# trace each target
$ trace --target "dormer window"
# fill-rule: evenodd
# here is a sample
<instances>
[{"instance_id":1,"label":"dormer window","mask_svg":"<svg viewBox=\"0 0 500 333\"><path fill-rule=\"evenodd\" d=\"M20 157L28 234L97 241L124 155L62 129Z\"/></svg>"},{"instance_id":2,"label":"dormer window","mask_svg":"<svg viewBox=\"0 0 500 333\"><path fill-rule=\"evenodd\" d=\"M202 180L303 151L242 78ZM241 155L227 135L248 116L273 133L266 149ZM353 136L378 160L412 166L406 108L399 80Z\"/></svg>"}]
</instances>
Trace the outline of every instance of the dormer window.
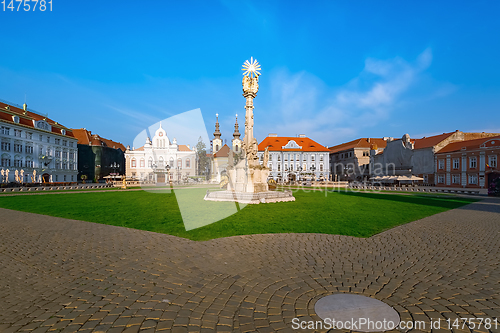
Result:
<instances>
[{"instance_id":1,"label":"dormer window","mask_svg":"<svg viewBox=\"0 0 500 333\"><path fill-rule=\"evenodd\" d=\"M66 130L65 129L61 129L61 133L62 135L66 135Z\"/></svg>"},{"instance_id":2,"label":"dormer window","mask_svg":"<svg viewBox=\"0 0 500 333\"><path fill-rule=\"evenodd\" d=\"M19 116L13 116L13 122L17 124L19 123Z\"/></svg>"},{"instance_id":3,"label":"dormer window","mask_svg":"<svg viewBox=\"0 0 500 333\"><path fill-rule=\"evenodd\" d=\"M51 127L47 122L43 120L40 120L36 122L35 125L36 128L48 131L51 131Z\"/></svg>"}]
</instances>

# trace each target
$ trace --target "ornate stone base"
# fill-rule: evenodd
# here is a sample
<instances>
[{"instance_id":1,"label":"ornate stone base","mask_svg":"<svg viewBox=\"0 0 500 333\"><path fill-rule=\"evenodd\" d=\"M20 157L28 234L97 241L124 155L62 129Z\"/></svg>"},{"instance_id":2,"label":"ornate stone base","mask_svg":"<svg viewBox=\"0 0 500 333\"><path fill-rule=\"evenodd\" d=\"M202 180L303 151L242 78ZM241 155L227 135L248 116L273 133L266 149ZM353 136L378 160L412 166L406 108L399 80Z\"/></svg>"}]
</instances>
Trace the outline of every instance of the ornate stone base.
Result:
<instances>
[{"instance_id":1,"label":"ornate stone base","mask_svg":"<svg viewBox=\"0 0 500 333\"><path fill-rule=\"evenodd\" d=\"M272 191L253 193L246 192L226 191L220 191L208 192L208 190L203 200L214 201L230 201L248 204L270 203L277 202L282 202L295 201L291 191Z\"/></svg>"}]
</instances>

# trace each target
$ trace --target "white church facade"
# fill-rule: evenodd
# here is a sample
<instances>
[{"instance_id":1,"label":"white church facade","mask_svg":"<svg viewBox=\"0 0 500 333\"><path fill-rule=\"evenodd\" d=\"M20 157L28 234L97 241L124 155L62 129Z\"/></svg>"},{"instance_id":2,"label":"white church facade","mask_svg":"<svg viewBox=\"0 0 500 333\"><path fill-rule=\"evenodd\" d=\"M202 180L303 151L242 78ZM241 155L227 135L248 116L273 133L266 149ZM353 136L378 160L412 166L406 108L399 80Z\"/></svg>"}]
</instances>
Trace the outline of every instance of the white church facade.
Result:
<instances>
[{"instance_id":1,"label":"white church facade","mask_svg":"<svg viewBox=\"0 0 500 333\"><path fill-rule=\"evenodd\" d=\"M149 181L157 183L180 182L186 181L189 177L196 176L196 151L188 145L179 145L174 137L171 142L160 122L160 127L157 129L153 138L147 138L145 143L142 147L135 149L128 147L125 153L126 163L126 178L143 181Z\"/></svg>"}]
</instances>

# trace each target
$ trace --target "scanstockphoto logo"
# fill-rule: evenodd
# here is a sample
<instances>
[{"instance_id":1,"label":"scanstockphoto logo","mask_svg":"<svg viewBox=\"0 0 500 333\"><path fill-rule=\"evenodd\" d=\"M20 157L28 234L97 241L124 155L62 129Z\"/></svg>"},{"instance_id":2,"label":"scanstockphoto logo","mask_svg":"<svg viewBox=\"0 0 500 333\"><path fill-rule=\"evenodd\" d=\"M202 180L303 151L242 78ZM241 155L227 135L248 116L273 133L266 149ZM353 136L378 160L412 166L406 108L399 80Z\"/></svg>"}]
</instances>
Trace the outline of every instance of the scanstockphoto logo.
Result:
<instances>
[{"instance_id":1,"label":"scanstockphoto logo","mask_svg":"<svg viewBox=\"0 0 500 333\"><path fill-rule=\"evenodd\" d=\"M174 194L181 214L186 231L202 227L218 221L236 213L245 207L245 204L233 202L216 202L203 200L207 192L221 190L221 185L227 177L226 171L227 165L227 159L222 158L215 163L211 153L210 140L200 109L195 109L163 120L150 126L139 133L133 141L133 146L127 156L127 178L132 180L139 181L142 189L159 195L157 200L161 200L161 196Z\"/></svg>"}]
</instances>

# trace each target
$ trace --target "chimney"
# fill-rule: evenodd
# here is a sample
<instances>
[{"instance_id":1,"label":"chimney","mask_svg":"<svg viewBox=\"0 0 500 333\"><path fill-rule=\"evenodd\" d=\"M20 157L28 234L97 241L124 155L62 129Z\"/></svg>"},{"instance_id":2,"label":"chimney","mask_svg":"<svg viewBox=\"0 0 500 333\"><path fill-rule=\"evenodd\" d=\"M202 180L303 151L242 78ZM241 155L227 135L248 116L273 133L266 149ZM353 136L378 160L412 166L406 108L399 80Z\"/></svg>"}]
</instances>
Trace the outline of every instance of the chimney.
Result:
<instances>
[{"instance_id":1,"label":"chimney","mask_svg":"<svg viewBox=\"0 0 500 333\"><path fill-rule=\"evenodd\" d=\"M268 137L277 137L277 133L269 133Z\"/></svg>"},{"instance_id":2,"label":"chimney","mask_svg":"<svg viewBox=\"0 0 500 333\"><path fill-rule=\"evenodd\" d=\"M27 105L25 102L23 105L23 110L26 111L27 111Z\"/></svg>"},{"instance_id":3,"label":"chimney","mask_svg":"<svg viewBox=\"0 0 500 333\"><path fill-rule=\"evenodd\" d=\"M297 137L304 138L307 136L305 134L299 134L299 136Z\"/></svg>"}]
</instances>

